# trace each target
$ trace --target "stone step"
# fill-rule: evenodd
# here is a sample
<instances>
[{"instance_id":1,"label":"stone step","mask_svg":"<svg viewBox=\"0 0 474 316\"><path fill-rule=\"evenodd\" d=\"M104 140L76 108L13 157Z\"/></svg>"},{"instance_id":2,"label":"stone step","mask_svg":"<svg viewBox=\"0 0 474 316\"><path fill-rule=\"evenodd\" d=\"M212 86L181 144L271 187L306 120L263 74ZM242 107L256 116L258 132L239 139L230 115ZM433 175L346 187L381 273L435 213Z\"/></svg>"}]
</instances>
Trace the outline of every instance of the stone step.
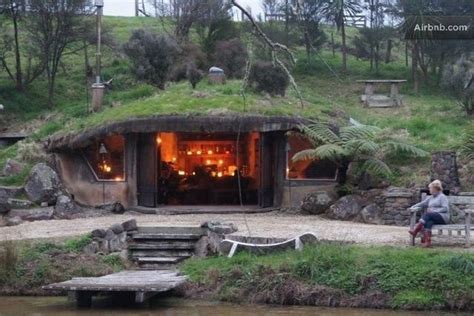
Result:
<instances>
[{"instance_id":1,"label":"stone step","mask_svg":"<svg viewBox=\"0 0 474 316\"><path fill-rule=\"evenodd\" d=\"M180 234L158 233L139 233L132 234L132 238L135 240L196 240L200 239L202 235L198 234Z\"/></svg>"},{"instance_id":2,"label":"stone step","mask_svg":"<svg viewBox=\"0 0 474 316\"><path fill-rule=\"evenodd\" d=\"M153 257L189 257L193 255L193 251L183 250L175 249L177 250L129 250L130 254L132 258Z\"/></svg>"},{"instance_id":3,"label":"stone step","mask_svg":"<svg viewBox=\"0 0 474 316\"><path fill-rule=\"evenodd\" d=\"M136 259L139 265L142 264L175 264L187 258L188 257L141 257Z\"/></svg>"},{"instance_id":4,"label":"stone step","mask_svg":"<svg viewBox=\"0 0 474 316\"><path fill-rule=\"evenodd\" d=\"M128 245L128 249L132 251L139 250L193 250L195 247L195 241L159 241L157 242L151 241L149 242L145 242Z\"/></svg>"},{"instance_id":5,"label":"stone step","mask_svg":"<svg viewBox=\"0 0 474 316\"><path fill-rule=\"evenodd\" d=\"M163 270L176 269L176 264L172 263L171 264L169 263L164 264L162 263L154 264L156 263L141 263L143 264L139 264L139 269L142 270Z\"/></svg>"},{"instance_id":6,"label":"stone step","mask_svg":"<svg viewBox=\"0 0 474 316\"><path fill-rule=\"evenodd\" d=\"M197 227L155 227L139 226L138 229L138 233L149 234L194 234L202 236L207 234L207 230L205 228Z\"/></svg>"}]
</instances>

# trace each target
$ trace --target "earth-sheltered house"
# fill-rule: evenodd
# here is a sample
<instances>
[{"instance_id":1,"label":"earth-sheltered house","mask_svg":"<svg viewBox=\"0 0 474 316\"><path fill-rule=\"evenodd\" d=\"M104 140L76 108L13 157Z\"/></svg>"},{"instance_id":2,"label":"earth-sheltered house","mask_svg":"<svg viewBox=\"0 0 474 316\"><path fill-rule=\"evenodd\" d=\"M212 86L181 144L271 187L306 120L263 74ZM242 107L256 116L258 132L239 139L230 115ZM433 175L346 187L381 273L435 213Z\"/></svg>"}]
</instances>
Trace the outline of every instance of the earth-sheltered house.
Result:
<instances>
[{"instance_id":1,"label":"earth-sheltered house","mask_svg":"<svg viewBox=\"0 0 474 316\"><path fill-rule=\"evenodd\" d=\"M73 134L52 136L48 144L49 151L55 153L57 168L64 184L76 201L85 205L99 205L104 203L119 202L128 207L158 207L162 205L241 205L263 207L281 207L298 205L304 195L311 191L332 189L337 181L337 168L329 161L310 161L292 162L291 157L297 152L312 146L307 140L292 132L305 120L299 117L281 116L265 116L253 114L224 114L220 115L184 114L180 115L161 115L120 121Z\"/></svg>"}]
</instances>

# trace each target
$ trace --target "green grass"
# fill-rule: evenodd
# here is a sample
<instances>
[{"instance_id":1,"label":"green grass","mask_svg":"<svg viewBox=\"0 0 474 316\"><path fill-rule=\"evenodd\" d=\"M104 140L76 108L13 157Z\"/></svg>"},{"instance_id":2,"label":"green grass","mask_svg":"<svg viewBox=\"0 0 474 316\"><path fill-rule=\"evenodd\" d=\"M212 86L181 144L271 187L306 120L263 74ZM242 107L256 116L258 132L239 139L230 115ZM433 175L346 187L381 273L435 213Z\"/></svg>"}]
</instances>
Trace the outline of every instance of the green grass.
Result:
<instances>
[{"instance_id":1,"label":"green grass","mask_svg":"<svg viewBox=\"0 0 474 316\"><path fill-rule=\"evenodd\" d=\"M111 90L107 92L104 101L104 110L99 113L89 114L90 93L89 86L84 74L84 59L83 52L65 55L63 62L64 66L58 75L54 108L47 108L45 80L37 80L21 93L16 91L4 73L0 73L0 102L6 106L6 119L22 124L28 124L39 117L41 123L33 132L33 140L40 141L54 134L76 132L116 121L159 114L202 114L225 111L248 112L269 115L296 115L306 117L326 119L336 117L340 111L363 123L376 125L388 129L394 134L428 151L458 149L462 142L461 136L470 121L452 98L438 88L434 76L430 77L430 82L422 84L420 93L413 94L410 70L405 64L404 43L395 40L392 57L393 61L388 64L382 62L378 73L370 69L368 60L359 60L348 54L348 73L341 75L341 55L339 47L332 56L330 43L325 44L318 55L313 55L309 61L302 47L293 48L298 63L292 70L306 103L302 109L295 93L290 86L286 97L270 97L247 90L245 103L240 93L241 80L230 80L225 86L210 86L204 79L194 92L187 82L172 83L163 91L144 83L138 82L130 72L128 59L120 53L121 44L125 43L134 29L147 28L160 32L170 28L172 22L144 17L104 17L105 31L114 38L114 45L105 45L103 55L103 76L105 80L114 79ZM370 109L363 107L359 100L364 87L355 80L368 78L409 79L402 87L401 92L405 97L405 106L391 109ZM429 169L429 159L413 161L411 165L415 169L407 173L404 169L406 159L395 159L393 182L399 185L424 182ZM0 184L21 184L26 175L0 180ZM352 46L351 40L359 33L357 29L349 27L347 31L348 45ZM322 27L328 35L333 31L336 45L340 45L340 34L330 27ZM5 157L14 158L13 151L0 149L0 167ZM94 49L91 45L88 51L91 64L93 61ZM193 31L191 38L196 39Z\"/></svg>"},{"instance_id":2,"label":"green grass","mask_svg":"<svg viewBox=\"0 0 474 316\"><path fill-rule=\"evenodd\" d=\"M217 279L222 281L217 295L222 295L225 300L225 293L252 291L251 284L260 282L261 271L271 269L276 276L286 273L307 285L319 285L341 290L350 295L356 295L375 290L390 295L392 307L428 308L446 307L454 301L463 300L474 300L474 275L472 271L474 263L474 255L440 250L430 250L410 248L406 249L391 247L372 247L331 244L320 244L307 247L301 252L291 251L262 256L240 253L232 258L220 257L205 259L193 259L184 263L182 269L195 282L199 282L209 286Z\"/></svg>"}]
</instances>

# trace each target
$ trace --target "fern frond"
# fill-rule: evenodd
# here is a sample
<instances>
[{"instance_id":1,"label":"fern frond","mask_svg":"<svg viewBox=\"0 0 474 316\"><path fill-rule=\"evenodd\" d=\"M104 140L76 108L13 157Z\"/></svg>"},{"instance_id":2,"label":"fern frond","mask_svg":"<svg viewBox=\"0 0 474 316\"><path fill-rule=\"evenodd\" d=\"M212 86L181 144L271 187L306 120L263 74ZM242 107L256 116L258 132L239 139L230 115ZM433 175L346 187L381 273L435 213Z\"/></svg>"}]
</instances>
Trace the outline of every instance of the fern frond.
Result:
<instances>
[{"instance_id":1,"label":"fern frond","mask_svg":"<svg viewBox=\"0 0 474 316\"><path fill-rule=\"evenodd\" d=\"M294 155L293 156L291 159L293 162L307 160L314 160L319 158L316 153L316 150L314 149L307 149L298 152Z\"/></svg>"},{"instance_id":2,"label":"fern frond","mask_svg":"<svg viewBox=\"0 0 474 316\"><path fill-rule=\"evenodd\" d=\"M330 126L320 123L312 123L308 125L300 125L299 127L300 131L304 134L309 138L315 141L325 144L340 144L341 140L338 135L335 134L329 127Z\"/></svg>"},{"instance_id":3,"label":"fern frond","mask_svg":"<svg viewBox=\"0 0 474 316\"><path fill-rule=\"evenodd\" d=\"M356 139L369 139L373 138L376 134L377 133L381 131L378 127L367 125L356 125L354 126L346 126L341 128L340 131L340 138L344 141L348 141Z\"/></svg>"},{"instance_id":4,"label":"fern frond","mask_svg":"<svg viewBox=\"0 0 474 316\"><path fill-rule=\"evenodd\" d=\"M387 141L382 144L382 148L383 147L387 149L389 153L403 152L411 155L417 157L425 157L430 154L429 153L423 150L412 145L400 142L392 141Z\"/></svg>"},{"instance_id":5,"label":"fern frond","mask_svg":"<svg viewBox=\"0 0 474 316\"><path fill-rule=\"evenodd\" d=\"M366 160L360 166L361 170L366 171L374 175L385 177L389 176L392 173L389 167L381 160L374 158L370 158Z\"/></svg>"},{"instance_id":6,"label":"fern frond","mask_svg":"<svg viewBox=\"0 0 474 316\"><path fill-rule=\"evenodd\" d=\"M348 141L344 144L344 148L349 152L351 156L356 156L362 154L375 154L378 150L379 152L380 147L376 142L369 140L361 140L355 139L353 140Z\"/></svg>"}]
</instances>

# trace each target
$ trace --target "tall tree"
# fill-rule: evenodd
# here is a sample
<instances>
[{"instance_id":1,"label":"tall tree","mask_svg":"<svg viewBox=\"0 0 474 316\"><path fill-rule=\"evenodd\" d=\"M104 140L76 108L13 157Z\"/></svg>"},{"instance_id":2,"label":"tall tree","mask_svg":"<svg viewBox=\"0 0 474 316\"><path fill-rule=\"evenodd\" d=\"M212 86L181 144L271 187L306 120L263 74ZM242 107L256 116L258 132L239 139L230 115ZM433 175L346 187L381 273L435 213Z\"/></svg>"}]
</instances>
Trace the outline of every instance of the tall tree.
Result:
<instances>
[{"instance_id":1,"label":"tall tree","mask_svg":"<svg viewBox=\"0 0 474 316\"><path fill-rule=\"evenodd\" d=\"M317 49L319 47L325 42L326 38L325 34L320 28L320 22L323 17L322 9L323 5L323 0L306 0L304 1L298 1L296 7L296 13L293 15L297 16L298 24L301 30L303 42L306 50L307 56L309 58L313 49Z\"/></svg>"},{"instance_id":2,"label":"tall tree","mask_svg":"<svg viewBox=\"0 0 474 316\"><path fill-rule=\"evenodd\" d=\"M342 57L342 71L347 73L347 51L346 42L345 19L345 15L353 16L361 11L361 8L358 0L324 0L322 11L328 19L334 21L337 28L337 30L341 32L342 46L341 45Z\"/></svg>"},{"instance_id":3,"label":"tall tree","mask_svg":"<svg viewBox=\"0 0 474 316\"><path fill-rule=\"evenodd\" d=\"M30 40L34 45L37 56L43 63L48 83L48 102L49 106L53 106L53 99L55 91L56 79L62 57L66 49L75 42L84 38L79 35L88 32L87 24L83 22L84 16L91 12L92 6L89 0L30 0L30 10L35 13L29 16L28 25Z\"/></svg>"}]
</instances>

